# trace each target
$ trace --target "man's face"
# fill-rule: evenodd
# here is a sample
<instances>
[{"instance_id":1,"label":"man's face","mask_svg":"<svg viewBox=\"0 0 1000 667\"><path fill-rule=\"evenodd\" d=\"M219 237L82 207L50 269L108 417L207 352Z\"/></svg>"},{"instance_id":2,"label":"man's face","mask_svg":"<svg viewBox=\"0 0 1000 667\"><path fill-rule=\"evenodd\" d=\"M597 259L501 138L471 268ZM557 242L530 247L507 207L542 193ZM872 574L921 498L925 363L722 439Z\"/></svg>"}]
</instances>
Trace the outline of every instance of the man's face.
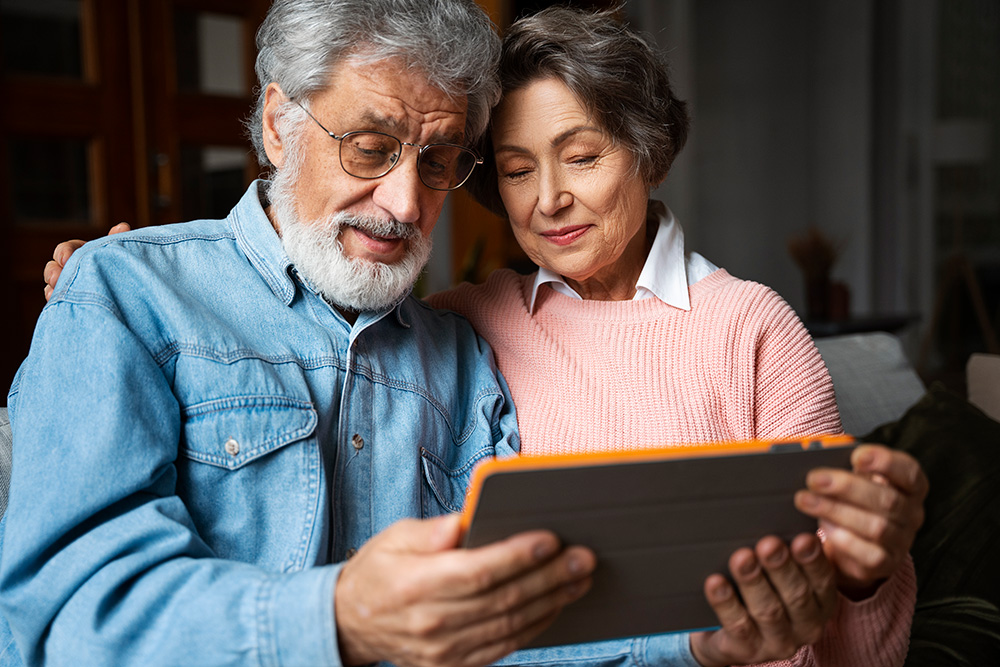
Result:
<instances>
[{"instance_id":1,"label":"man's face","mask_svg":"<svg viewBox=\"0 0 1000 667\"><path fill-rule=\"evenodd\" d=\"M438 142L463 144L466 115L466 99L452 99L433 86L418 72L404 70L400 63L391 60L372 63L343 62L333 75L329 86L311 99L310 112L323 126L339 136L351 131L374 130L392 135L403 141L422 145ZM404 145L398 166L383 177L367 180L349 175L342 169L339 158L340 142L330 137L314 122L307 120L301 130L299 141L301 162L297 177L291 187L298 219L304 222L324 220L337 213L383 220L394 220L414 227L424 238L429 237L442 208L446 193L428 188L420 180L416 166L417 148ZM392 265L400 261L407 253L412 240L374 235L347 223L340 228L338 238L345 257Z\"/></svg>"}]
</instances>

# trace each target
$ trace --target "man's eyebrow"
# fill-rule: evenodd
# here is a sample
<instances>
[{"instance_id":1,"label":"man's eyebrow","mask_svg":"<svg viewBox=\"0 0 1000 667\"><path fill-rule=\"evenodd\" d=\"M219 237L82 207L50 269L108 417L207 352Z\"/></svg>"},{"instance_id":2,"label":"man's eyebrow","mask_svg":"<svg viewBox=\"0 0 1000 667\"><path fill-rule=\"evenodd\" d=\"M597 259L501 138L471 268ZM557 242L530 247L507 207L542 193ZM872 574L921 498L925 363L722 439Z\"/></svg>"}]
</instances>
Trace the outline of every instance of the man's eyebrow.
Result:
<instances>
[{"instance_id":1,"label":"man's eyebrow","mask_svg":"<svg viewBox=\"0 0 1000 667\"><path fill-rule=\"evenodd\" d=\"M551 139L550 144L553 147L557 147L578 134L585 132L593 132L602 133L602 130L594 126L586 125L579 125L567 129ZM525 154L529 153L528 149L517 145L509 144L505 144L494 147L495 154L506 152L521 154Z\"/></svg>"},{"instance_id":2,"label":"man's eyebrow","mask_svg":"<svg viewBox=\"0 0 1000 667\"><path fill-rule=\"evenodd\" d=\"M404 123L395 118L382 115L370 110L366 110L360 115L359 120L363 127L354 128L348 131L367 130L372 130L384 132L403 139L408 130ZM464 136L461 130L447 134L436 133L430 138L429 143L450 143L464 146Z\"/></svg>"}]
</instances>

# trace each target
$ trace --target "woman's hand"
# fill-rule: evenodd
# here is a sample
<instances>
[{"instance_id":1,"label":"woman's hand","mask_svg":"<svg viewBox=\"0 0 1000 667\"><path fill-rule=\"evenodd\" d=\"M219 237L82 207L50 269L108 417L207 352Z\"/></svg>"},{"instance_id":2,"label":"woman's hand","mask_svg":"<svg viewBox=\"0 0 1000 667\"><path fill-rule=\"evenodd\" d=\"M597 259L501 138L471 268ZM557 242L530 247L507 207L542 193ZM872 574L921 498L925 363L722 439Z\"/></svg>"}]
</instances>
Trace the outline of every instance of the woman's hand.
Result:
<instances>
[{"instance_id":1,"label":"woman's hand","mask_svg":"<svg viewBox=\"0 0 1000 667\"><path fill-rule=\"evenodd\" d=\"M44 293L47 302L51 296L62 270L71 255L78 249L83 246L85 242L79 239L75 239L59 243L54 250L53 257L44 267L43 276L45 282ZM109 230L108 235L131 230L130 224L123 222L116 225Z\"/></svg>"},{"instance_id":2,"label":"woman's hand","mask_svg":"<svg viewBox=\"0 0 1000 667\"><path fill-rule=\"evenodd\" d=\"M729 582L719 574L709 576L705 583L705 595L723 626L718 630L691 634L691 649L696 660L705 667L761 662L791 657L801 646L819 641L827 622L835 611L837 598L835 569L824 555L817 535L803 534L793 540L790 548L776 537L766 537L759 541L754 550L740 549L730 557L729 567L740 594L742 602Z\"/></svg>"},{"instance_id":3,"label":"woman's hand","mask_svg":"<svg viewBox=\"0 0 1000 667\"><path fill-rule=\"evenodd\" d=\"M811 471L806 480L807 490L797 492L795 500L796 506L803 512L818 519L826 537L823 547L827 557L837 570L840 590L849 598L857 600L870 596L882 581L891 575L906 559L916 535L924 520L923 503L928 491L928 481L918 462L908 454L879 445L864 445L857 448L852 455L853 472L822 468Z\"/></svg>"}]
</instances>

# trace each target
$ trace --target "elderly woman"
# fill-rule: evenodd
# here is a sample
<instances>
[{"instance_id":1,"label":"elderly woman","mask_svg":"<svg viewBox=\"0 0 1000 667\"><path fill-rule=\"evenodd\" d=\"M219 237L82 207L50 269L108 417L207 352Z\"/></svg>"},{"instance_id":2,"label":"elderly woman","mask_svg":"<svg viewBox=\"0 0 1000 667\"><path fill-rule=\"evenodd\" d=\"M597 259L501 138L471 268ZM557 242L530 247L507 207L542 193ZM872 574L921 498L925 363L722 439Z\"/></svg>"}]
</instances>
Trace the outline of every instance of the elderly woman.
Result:
<instances>
[{"instance_id":1,"label":"elderly woman","mask_svg":"<svg viewBox=\"0 0 1000 667\"><path fill-rule=\"evenodd\" d=\"M540 270L527 276L500 269L481 286L466 285L431 298L433 305L462 312L492 345L517 406L522 455L616 450L694 442L790 438L841 431L831 380L806 330L787 304L768 287L735 278L695 253L685 254L682 229L666 207L649 199L650 191L663 180L688 133L686 106L673 95L666 68L646 41L605 14L554 7L517 22L505 36L501 67L503 98L493 115L491 137L484 149L488 169L472 184L480 201L508 219L518 242ZM907 552L921 520L922 474L912 458L882 448L862 447L855 455L855 472L814 471L796 501L800 509L820 519L826 537L822 550L837 569L841 599L822 636L781 665L899 665L905 656L915 597L915 577ZM737 605L720 632L692 634L691 649L701 664L743 663L775 658L764 640L767 610L742 612ZM706 594L719 613L721 600L736 598L719 576L706 582ZM741 555L752 569L761 553ZM778 548L770 557L788 559L788 553Z\"/></svg>"}]
</instances>

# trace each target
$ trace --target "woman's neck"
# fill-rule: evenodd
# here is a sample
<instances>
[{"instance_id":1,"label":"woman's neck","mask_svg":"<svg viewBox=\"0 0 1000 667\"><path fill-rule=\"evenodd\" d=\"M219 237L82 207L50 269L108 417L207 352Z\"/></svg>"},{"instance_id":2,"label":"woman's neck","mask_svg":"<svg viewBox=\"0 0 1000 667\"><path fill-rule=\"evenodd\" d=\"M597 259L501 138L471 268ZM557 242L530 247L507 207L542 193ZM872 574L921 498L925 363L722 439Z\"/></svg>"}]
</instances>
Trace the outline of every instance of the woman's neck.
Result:
<instances>
[{"instance_id":1,"label":"woman's neck","mask_svg":"<svg viewBox=\"0 0 1000 667\"><path fill-rule=\"evenodd\" d=\"M579 281L563 276L569 286L585 300L610 301L632 300L636 292L636 284L650 252L659 224L658 220L647 219L647 223L635 235L617 261L585 279Z\"/></svg>"}]
</instances>

